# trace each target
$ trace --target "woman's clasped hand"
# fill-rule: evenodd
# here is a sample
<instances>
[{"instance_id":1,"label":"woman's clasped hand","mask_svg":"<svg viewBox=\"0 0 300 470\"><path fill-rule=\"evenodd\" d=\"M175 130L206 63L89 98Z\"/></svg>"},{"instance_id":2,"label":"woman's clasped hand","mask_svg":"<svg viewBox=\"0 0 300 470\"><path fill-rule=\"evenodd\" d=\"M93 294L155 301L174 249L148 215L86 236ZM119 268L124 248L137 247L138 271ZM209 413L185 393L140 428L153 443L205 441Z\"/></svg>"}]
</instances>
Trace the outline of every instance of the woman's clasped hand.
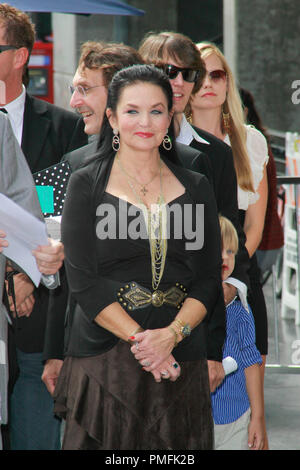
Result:
<instances>
[{"instance_id":1,"label":"woman's clasped hand","mask_svg":"<svg viewBox=\"0 0 300 470\"><path fill-rule=\"evenodd\" d=\"M161 329L148 330L136 334L129 339L134 343L131 350L136 360L138 360L144 370L152 373L155 380L159 382L163 379L168 379L174 382L180 376L181 370L180 366L176 361L174 357L171 353L174 347L174 337L171 331L167 328L159 328Z\"/></svg>"}]
</instances>

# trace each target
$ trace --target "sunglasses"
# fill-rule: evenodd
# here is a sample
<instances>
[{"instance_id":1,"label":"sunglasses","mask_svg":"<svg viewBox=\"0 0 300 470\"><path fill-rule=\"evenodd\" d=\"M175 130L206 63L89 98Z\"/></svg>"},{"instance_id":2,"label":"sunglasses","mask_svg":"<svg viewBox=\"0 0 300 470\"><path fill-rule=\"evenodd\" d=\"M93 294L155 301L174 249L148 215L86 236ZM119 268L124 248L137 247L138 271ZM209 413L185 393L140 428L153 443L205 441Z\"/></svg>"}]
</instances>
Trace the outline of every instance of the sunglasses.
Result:
<instances>
[{"instance_id":1,"label":"sunglasses","mask_svg":"<svg viewBox=\"0 0 300 470\"><path fill-rule=\"evenodd\" d=\"M227 72L221 69L217 69L210 72L207 72L207 74L210 80L214 82L217 82L221 80L225 80L227 74L225 73Z\"/></svg>"},{"instance_id":2,"label":"sunglasses","mask_svg":"<svg viewBox=\"0 0 300 470\"><path fill-rule=\"evenodd\" d=\"M0 45L0 53L1 53L8 50L15 50L19 48L19 47L11 45Z\"/></svg>"},{"instance_id":3,"label":"sunglasses","mask_svg":"<svg viewBox=\"0 0 300 470\"><path fill-rule=\"evenodd\" d=\"M169 79L175 79L181 71L184 82L185 81L192 83L197 81L197 80L199 76L199 71L197 70L192 69L188 68L182 68L169 64L165 64L163 67L164 72L165 72Z\"/></svg>"}]
</instances>

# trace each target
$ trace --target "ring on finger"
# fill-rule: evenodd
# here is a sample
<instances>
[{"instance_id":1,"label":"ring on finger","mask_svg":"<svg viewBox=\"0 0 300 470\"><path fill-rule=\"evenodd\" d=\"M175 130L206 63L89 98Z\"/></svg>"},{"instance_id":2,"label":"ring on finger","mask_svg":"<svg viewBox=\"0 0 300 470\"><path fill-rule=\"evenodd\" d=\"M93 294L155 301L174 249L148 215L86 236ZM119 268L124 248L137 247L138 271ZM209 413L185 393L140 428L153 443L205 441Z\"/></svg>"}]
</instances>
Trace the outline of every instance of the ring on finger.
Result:
<instances>
[{"instance_id":1,"label":"ring on finger","mask_svg":"<svg viewBox=\"0 0 300 470\"><path fill-rule=\"evenodd\" d=\"M143 366L147 367L151 366L151 363L149 361L145 361L143 365Z\"/></svg>"},{"instance_id":2,"label":"ring on finger","mask_svg":"<svg viewBox=\"0 0 300 470\"><path fill-rule=\"evenodd\" d=\"M176 362L175 361L172 365L176 370L179 366L180 365Z\"/></svg>"},{"instance_id":3,"label":"ring on finger","mask_svg":"<svg viewBox=\"0 0 300 470\"><path fill-rule=\"evenodd\" d=\"M161 376L166 377L170 376L169 375L168 371L161 371Z\"/></svg>"}]
</instances>

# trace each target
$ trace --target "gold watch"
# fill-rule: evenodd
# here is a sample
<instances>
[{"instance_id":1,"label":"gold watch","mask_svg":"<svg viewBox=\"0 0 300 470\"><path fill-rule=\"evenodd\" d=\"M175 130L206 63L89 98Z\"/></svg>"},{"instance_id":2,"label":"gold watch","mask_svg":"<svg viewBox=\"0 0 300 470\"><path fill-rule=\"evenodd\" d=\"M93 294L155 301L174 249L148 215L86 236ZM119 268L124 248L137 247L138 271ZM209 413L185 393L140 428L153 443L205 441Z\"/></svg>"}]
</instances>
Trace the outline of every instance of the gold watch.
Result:
<instances>
[{"instance_id":1,"label":"gold watch","mask_svg":"<svg viewBox=\"0 0 300 470\"><path fill-rule=\"evenodd\" d=\"M179 327L179 332L183 338L190 336L192 330L190 325L187 323L183 323L181 319L177 318L176 318L173 323L177 324Z\"/></svg>"}]
</instances>

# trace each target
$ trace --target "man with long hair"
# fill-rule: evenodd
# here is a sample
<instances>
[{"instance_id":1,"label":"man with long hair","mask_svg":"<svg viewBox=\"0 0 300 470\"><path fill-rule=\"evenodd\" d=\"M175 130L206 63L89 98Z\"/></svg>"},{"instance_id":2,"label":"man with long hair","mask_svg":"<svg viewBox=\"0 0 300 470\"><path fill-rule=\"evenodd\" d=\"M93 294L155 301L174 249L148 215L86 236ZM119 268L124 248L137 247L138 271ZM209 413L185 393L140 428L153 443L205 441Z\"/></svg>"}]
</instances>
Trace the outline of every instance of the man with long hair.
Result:
<instances>
[{"instance_id":1,"label":"man with long hair","mask_svg":"<svg viewBox=\"0 0 300 470\"><path fill-rule=\"evenodd\" d=\"M237 256L236 267L232 277L226 281L224 288L225 303L227 303L233 299L238 288L241 297L246 302L247 285L248 281L247 272L249 259L245 247L245 236L238 220L237 186L231 148L210 134L189 124L184 114L191 96L199 90L206 74L206 70L197 48L191 39L184 35L174 32L149 33L140 44L139 51L145 62L161 67L169 77L173 92L173 106L175 121L175 129L177 136L177 142L183 143L201 151L202 155L198 159L198 167L192 169L205 174L213 186L217 204L218 211L232 221L238 232L239 238L239 252ZM225 335L225 320L224 299L220 299L218 304L208 325L208 363L211 392L220 384L224 377L224 372L221 364L222 356L222 351ZM191 168L192 161L188 158L183 158L183 165L187 168Z\"/></svg>"}]
</instances>

